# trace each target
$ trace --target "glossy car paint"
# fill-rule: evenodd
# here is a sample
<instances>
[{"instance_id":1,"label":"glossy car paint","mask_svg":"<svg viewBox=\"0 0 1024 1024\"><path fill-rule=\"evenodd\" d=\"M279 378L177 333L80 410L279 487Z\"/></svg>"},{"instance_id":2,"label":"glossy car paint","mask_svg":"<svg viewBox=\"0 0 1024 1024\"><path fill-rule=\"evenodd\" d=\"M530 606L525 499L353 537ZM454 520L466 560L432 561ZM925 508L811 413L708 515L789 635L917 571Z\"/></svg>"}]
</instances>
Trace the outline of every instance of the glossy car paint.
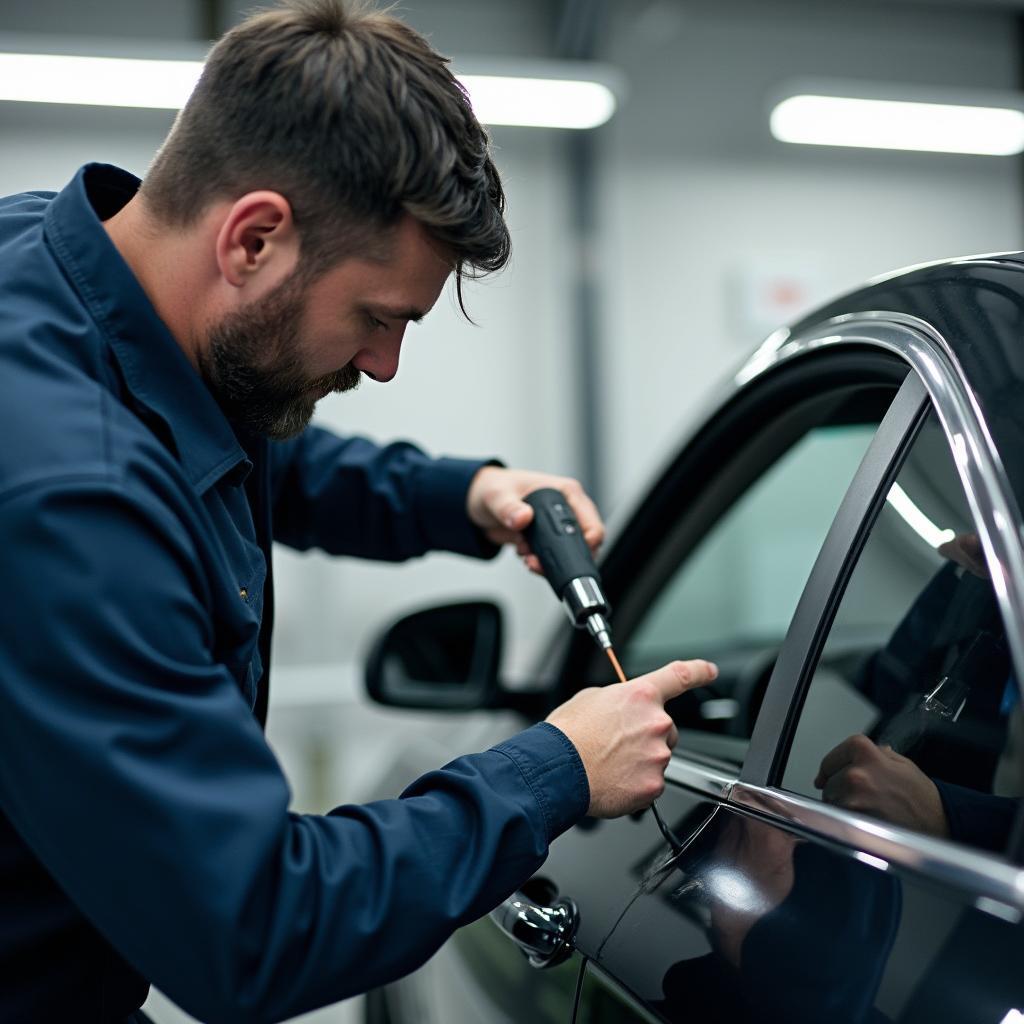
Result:
<instances>
[{"instance_id":1,"label":"glossy car paint","mask_svg":"<svg viewBox=\"0 0 1024 1024\"><path fill-rule=\"evenodd\" d=\"M674 855L649 818L583 824L557 841L542 873L551 886L580 905L578 956L562 969L561 993L538 1018L535 997L545 986L543 972L532 971L511 943L468 967L456 938L443 953L472 974L478 991L498 996L462 1019L520 1020L817 1021L960 1021L999 1024L1024 1006L1024 876L1019 870L1019 838L1003 859L967 850L773 791L775 759L762 749L783 739L781 728L775 736L755 735L763 771L753 773L701 762L681 751L670 768L660 807L684 847ZM685 493L708 479L763 416L755 397L766 381L813 371L816 379L860 373L880 379L892 370L843 323L920 324L919 337L968 399L980 438L974 467L1006 500L987 548L1005 573L1020 573L1020 509L1024 501L1024 345L1024 256L1013 255L946 262L887 277L836 301L765 343L710 419L666 469L602 566L609 597L627 607L634 570L653 559L672 518L688 515ZM565 632L556 645L553 701L580 685L597 664L585 639ZM972 499L991 517L990 494L967 476ZM1003 606L1008 628L1020 640L1024 631L1012 605ZM492 979L503 972L507 982L503 998ZM793 345L807 338L831 339L828 344ZM767 699L787 681L773 678ZM892 372L893 392L906 368ZM568 978L582 982L570 996ZM1017 680L1023 679L1017 642ZM924 380L934 399L937 382Z\"/></svg>"}]
</instances>

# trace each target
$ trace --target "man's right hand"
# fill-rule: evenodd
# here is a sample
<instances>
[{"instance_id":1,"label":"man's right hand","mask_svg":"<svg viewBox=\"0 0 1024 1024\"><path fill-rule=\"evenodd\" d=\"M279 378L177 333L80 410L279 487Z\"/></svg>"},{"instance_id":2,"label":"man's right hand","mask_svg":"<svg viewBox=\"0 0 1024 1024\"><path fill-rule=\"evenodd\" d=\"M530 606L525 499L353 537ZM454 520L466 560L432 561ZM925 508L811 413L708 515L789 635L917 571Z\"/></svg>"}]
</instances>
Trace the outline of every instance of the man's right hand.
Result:
<instances>
[{"instance_id":1,"label":"man's right hand","mask_svg":"<svg viewBox=\"0 0 1024 1024\"><path fill-rule=\"evenodd\" d=\"M576 747L586 769L591 795L589 814L595 817L612 818L642 809L650 805L664 789L664 772L678 736L674 723L663 707L667 701L689 690L712 682L718 675L717 667L705 660L675 662L629 682L582 690L548 716L547 721L562 731Z\"/></svg>"},{"instance_id":2,"label":"man's right hand","mask_svg":"<svg viewBox=\"0 0 1024 1024\"><path fill-rule=\"evenodd\" d=\"M943 838L949 837L949 824L937 786L913 761L895 752L888 746L879 746L866 736L857 734L846 739L825 755L813 784L822 790L822 800L856 812L865 813L900 826Z\"/></svg>"}]
</instances>

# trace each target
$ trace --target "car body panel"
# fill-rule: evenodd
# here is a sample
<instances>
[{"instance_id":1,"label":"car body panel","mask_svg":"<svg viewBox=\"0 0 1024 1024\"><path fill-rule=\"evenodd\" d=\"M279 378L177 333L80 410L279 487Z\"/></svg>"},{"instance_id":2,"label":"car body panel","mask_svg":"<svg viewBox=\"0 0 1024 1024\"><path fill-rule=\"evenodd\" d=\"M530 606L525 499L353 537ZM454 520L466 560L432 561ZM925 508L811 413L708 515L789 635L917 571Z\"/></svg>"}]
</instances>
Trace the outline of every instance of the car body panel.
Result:
<instances>
[{"instance_id":1,"label":"car body panel","mask_svg":"<svg viewBox=\"0 0 1024 1024\"><path fill-rule=\"evenodd\" d=\"M1024 976L1019 968L1024 951L1024 932L1017 924L978 910L966 894L936 886L918 874L867 860L849 848L820 842L751 813L724 807L694 844L671 863L631 907L606 945L605 969L630 984L637 999L664 1020L701 1024L761 1021L791 1024L951 1021L973 1024L997 1024L1024 1002Z\"/></svg>"},{"instance_id":2,"label":"car body panel","mask_svg":"<svg viewBox=\"0 0 1024 1024\"><path fill-rule=\"evenodd\" d=\"M602 566L606 590L629 633L631 588L677 521L696 515L697 497L769 418L791 384L796 393L860 378L896 393L909 369L903 412L890 410L888 436L876 435L874 466L862 466L860 485L870 487L851 508L846 528L829 536L782 647L763 707L775 706L741 767L677 752L659 805L682 850L674 854L649 817L580 824L556 841L541 874L581 908L577 952L586 962L575 1015L577 1020L798 1021L974 1021L998 1024L1023 1007L1024 876L1019 869L1021 822L1006 857L971 851L773 789L809 667L869 521L928 400L938 410L994 576L1018 682L1024 681L1024 560L1020 509L1024 503L1024 345L1024 254L1007 254L930 264L874 281L770 337L727 385L707 421L694 431L623 525ZM536 674L551 685L552 705L605 670L587 639L564 625ZM504 977L521 978L524 1009L518 1017L496 1004L487 1020L528 1019L533 981L520 952L495 931L518 966ZM475 971L483 992L495 968L476 957ZM489 925L485 920L448 945L447 954ZM578 960L564 973L579 978Z\"/></svg>"}]
</instances>

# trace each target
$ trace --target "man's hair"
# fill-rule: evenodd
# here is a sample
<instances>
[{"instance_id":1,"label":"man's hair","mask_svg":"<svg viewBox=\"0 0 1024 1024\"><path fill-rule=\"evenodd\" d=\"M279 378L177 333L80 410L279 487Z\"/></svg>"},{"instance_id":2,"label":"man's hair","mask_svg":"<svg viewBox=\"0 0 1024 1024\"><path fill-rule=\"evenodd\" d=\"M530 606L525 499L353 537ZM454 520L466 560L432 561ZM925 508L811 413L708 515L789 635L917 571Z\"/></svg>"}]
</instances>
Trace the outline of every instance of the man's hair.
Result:
<instances>
[{"instance_id":1,"label":"man's hair","mask_svg":"<svg viewBox=\"0 0 1024 1024\"><path fill-rule=\"evenodd\" d=\"M223 36L212 49L199 82L155 160L141 189L148 208L166 225L184 227L196 221L212 202L263 189L277 191L289 201L300 240L304 275L310 278L348 255L373 255L387 240L388 230L406 213L418 220L454 257L460 305L462 278L500 269L510 257L510 240L504 217L505 199L499 175L490 157L488 135L474 116L467 94L448 68L448 61L411 27L359 0L290 0L280 7L254 15Z\"/></svg>"}]
</instances>

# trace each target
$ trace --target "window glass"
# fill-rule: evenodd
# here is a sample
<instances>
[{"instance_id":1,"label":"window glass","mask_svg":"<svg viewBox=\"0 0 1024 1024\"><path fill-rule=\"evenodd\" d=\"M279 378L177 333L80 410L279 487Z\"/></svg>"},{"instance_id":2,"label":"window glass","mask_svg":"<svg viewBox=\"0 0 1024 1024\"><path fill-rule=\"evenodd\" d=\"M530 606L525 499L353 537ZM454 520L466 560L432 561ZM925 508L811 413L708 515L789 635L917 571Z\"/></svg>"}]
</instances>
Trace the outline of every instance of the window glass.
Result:
<instances>
[{"instance_id":1,"label":"window glass","mask_svg":"<svg viewBox=\"0 0 1024 1024\"><path fill-rule=\"evenodd\" d=\"M771 669L804 585L843 496L875 432L884 406L876 400L868 417L816 425L800 431L798 438L780 454L777 449L748 474L753 478L727 508L717 511L704 535L679 562L621 642L619 653L627 674L633 677L679 657L703 657L717 661L721 675L713 686L683 696L668 706L681 730L700 734L682 739L680 747L735 764L742 762ZM745 453L730 453L737 463L746 459ZM763 426L763 436L771 438L771 424Z\"/></svg>"},{"instance_id":2,"label":"window glass","mask_svg":"<svg viewBox=\"0 0 1024 1024\"><path fill-rule=\"evenodd\" d=\"M793 447L726 512L655 601L630 639L630 656L655 663L671 650L774 644L784 635L804 584L840 502L876 428L874 424L815 428Z\"/></svg>"},{"instance_id":3,"label":"window glass","mask_svg":"<svg viewBox=\"0 0 1024 1024\"><path fill-rule=\"evenodd\" d=\"M784 788L922 832L1000 851L1008 838L1020 776L1012 739L1019 734L1020 702L993 587L946 438L933 412L923 425L872 528L839 605L803 704L782 780Z\"/></svg>"}]
</instances>

